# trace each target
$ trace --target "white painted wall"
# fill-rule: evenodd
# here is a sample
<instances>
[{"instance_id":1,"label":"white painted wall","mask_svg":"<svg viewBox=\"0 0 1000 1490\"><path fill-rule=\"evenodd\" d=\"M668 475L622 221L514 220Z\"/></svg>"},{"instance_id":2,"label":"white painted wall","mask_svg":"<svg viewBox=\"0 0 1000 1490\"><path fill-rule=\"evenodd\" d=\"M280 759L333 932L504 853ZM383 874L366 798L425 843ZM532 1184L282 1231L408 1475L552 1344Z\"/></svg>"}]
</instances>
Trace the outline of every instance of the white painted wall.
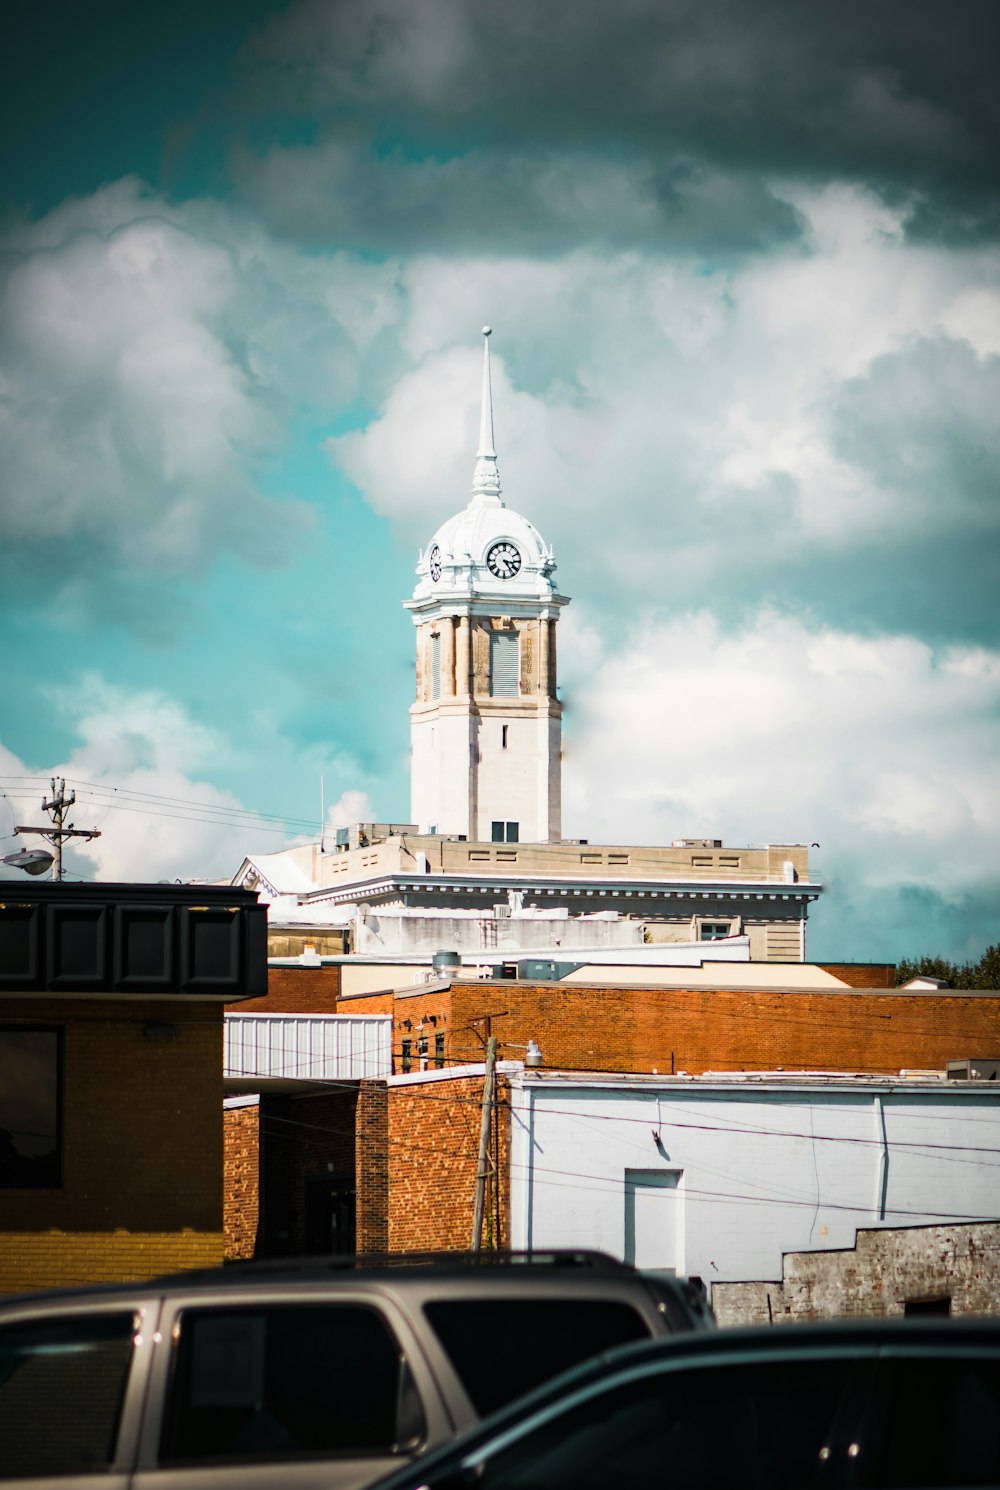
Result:
<instances>
[{"instance_id":1,"label":"white painted wall","mask_svg":"<svg viewBox=\"0 0 1000 1490\"><path fill-rule=\"evenodd\" d=\"M440 834L464 834L470 838L475 836L475 827L471 818L471 790L470 758L472 735L472 721L469 710L449 699L446 707L441 707L432 713L423 712L411 714L411 816L424 832L433 828Z\"/></svg>"},{"instance_id":2,"label":"white painted wall","mask_svg":"<svg viewBox=\"0 0 1000 1490\"><path fill-rule=\"evenodd\" d=\"M838 1082L756 1085L747 1081L650 1083L647 1079L588 1083L527 1073L514 1079L511 1165L512 1245L516 1247L595 1247L625 1257L630 1206L643 1265L669 1267L713 1282L781 1279L783 1251L853 1247L858 1226L930 1224L944 1220L996 1218L1000 1213L1000 1094L956 1083ZM657 1207L662 1217L660 1243L655 1240Z\"/></svg>"}]
</instances>

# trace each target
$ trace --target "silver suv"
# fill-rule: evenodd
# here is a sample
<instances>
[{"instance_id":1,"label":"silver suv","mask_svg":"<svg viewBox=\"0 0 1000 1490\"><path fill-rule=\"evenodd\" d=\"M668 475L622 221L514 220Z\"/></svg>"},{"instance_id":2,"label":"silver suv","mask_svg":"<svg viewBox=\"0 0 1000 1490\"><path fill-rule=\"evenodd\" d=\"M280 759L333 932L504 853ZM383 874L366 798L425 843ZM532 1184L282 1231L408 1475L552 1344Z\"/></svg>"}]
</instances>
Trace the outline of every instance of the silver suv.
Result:
<instances>
[{"instance_id":1,"label":"silver suv","mask_svg":"<svg viewBox=\"0 0 1000 1490\"><path fill-rule=\"evenodd\" d=\"M698 1289L680 1280L645 1275L596 1254L554 1253L519 1256L358 1259L348 1265L340 1258L253 1263L134 1284L28 1296L0 1303L0 1478L27 1485L100 1473L103 1484L130 1490L252 1489L256 1485L360 1487L582 1360L618 1344L712 1326L712 1315Z\"/></svg>"}]
</instances>

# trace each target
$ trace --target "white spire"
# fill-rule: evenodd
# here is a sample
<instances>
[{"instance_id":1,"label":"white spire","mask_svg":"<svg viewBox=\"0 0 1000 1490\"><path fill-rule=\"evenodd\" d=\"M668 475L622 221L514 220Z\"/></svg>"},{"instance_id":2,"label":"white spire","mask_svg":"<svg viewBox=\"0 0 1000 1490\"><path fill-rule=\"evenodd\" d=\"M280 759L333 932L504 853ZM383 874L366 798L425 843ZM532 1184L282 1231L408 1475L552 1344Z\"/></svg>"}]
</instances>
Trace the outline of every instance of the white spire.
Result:
<instances>
[{"instance_id":1,"label":"white spire","mask_svg":"<svg viewBox=\"0 0 1000 1490\"><path fill-rule=\"evenodd\" d=\"M473 500L487 498L500 505L500 484L494 440L489 347L489 338L492 328L484 325L482 332L484 339L484 355L480 436L472 490Z\"/></svg>"}]
</instances>

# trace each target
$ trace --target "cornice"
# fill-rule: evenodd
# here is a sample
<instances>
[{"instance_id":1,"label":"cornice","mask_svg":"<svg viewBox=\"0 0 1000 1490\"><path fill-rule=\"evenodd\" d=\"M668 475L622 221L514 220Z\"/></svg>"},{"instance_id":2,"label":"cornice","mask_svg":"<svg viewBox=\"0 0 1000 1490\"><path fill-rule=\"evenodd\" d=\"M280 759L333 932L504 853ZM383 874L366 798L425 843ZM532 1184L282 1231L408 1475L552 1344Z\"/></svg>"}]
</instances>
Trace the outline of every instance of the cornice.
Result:
<instances>
[{"instance_id":1,"label":"cornice","mask_svg":"<svg viewBox=\"0 0 1000 1490\"><path fill-rule=\"evenodd\" d=\"M575 876L517 875L413 874L394 872L310 893L308 902L325 901L344 903L414 894L451 894L504 896L512 888L543 897L606 898L645 900L694 900L810 903L818 898L822 886L813 882L675 880L671 881L588 878Z\"/></svg>"}]
</instances>

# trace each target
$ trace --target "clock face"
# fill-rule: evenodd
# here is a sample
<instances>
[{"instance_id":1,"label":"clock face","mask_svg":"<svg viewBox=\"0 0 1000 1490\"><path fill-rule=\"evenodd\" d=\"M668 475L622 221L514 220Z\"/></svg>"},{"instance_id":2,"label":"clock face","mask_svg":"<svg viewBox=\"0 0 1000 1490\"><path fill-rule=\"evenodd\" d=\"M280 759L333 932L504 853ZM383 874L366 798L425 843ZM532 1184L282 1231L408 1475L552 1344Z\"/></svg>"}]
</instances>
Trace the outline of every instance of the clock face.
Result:
<instances>
[{"instance_id":1,"label":"clock face","mask_svg":"<svg viewBox=\"0 0 1000 1490\"><path fill-rule=\"evenodd\" d=\"M429 556L429 570L432 581L436 583L440 580L442 572L440 549L436 544L431 549Z\"/></svg>"},{"instance_id":2,"label":"clock face","mask_svg":"<svg viewBox=\"0 0 1000 1490\"><path fill-rule=\"evenodd\" d=\"M519 552L515 545L508 541L501 541L496 543L491 547L486 556L486 563L489 570L494 576L500 579L509 579L514 577L520 569L522 560Z\"/></svg>"}]
</instances>

